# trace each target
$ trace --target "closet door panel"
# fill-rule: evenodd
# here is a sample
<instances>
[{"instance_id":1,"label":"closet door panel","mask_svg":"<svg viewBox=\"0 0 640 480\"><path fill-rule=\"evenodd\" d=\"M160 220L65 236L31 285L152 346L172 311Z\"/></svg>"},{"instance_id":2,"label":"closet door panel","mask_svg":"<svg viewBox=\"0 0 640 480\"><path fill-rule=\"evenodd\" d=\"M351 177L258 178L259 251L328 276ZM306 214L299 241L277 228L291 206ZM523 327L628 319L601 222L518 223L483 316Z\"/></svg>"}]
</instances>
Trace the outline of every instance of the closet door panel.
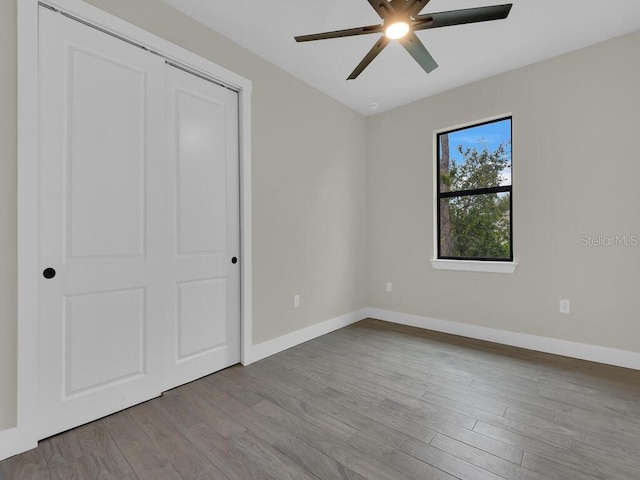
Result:
<instances>
[{"instance_id":1,"label":"closet door panel","mask_svg":"<svg viewBox=\"0 0 640 480\"><path fill-rule=\"evenodd\" d=\"M159 395L162 390L163 349L167 322L167 287L161 280L168 252L166 206L167 167L162 146L164 130L164 61L148 52L57 13L40 7L39 263L43 272L39 286L39 421L41 438L63 431Z\"/></svg>"},{"instance_id":2,"label":"closet door panel","mask_svg":"<svg viewBox=\"0 0 640 480\"><path fill-rule=\"evenodd\" d=\"M168 136L174 200L170 215L173 219L171 270L172 274L171 321L167 346L168 357L165 372L165 388L169 389L237 363L240 359L240 288L239 263L231 261L239 256L239 168L238 145L238 93L204 79L168 65L166 69L167 87Z\"/></svg>"}]
</instances>

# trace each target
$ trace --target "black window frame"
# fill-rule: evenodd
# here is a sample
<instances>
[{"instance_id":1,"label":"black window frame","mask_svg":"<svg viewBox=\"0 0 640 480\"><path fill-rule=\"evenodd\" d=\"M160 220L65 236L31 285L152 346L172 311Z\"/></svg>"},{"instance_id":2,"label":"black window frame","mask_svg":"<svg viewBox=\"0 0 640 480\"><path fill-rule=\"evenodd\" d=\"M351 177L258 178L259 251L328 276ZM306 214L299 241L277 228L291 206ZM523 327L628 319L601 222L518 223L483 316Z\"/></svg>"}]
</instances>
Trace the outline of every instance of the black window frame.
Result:
<instances>
[{"instance_id":1,"label":"black window frame","mask_svg":"<svg viewBox=\"0 0 640 480\"><path fill-rule=\"evenodd\" d=\"M436 187L437 191L436 200L437 228L437 259L442 260L477 261L508 262L513 262L513 153L513 118L511 114L503 117L476 123L472 123L462 127L437 132L436 137ZM503 186L454 191L455 192L441 192L440 189L440 173L441 148L440 139L442 135L448 134L503 121L510 120L510 137L511 147L510 166L512 174L512 179L509 186ZM496 193L509 193L509 248L510 254L509 258L477 257L441 256L441 210L440 206L443 199L460 197L472 195L494 194Z\"/></svg>"}]
</instances>

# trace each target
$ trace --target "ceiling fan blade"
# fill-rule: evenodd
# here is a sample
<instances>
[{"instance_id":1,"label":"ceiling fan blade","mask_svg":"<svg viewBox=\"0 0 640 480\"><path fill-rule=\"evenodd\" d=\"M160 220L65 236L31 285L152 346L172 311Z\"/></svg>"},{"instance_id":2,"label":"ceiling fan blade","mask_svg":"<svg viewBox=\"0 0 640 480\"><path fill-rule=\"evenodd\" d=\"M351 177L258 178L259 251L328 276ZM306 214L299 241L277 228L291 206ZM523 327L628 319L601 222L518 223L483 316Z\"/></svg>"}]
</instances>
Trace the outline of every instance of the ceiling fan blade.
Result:
<instances>
[{"instance_id":1,"label":"ceiling fan blade","mask_svg":"<svg viewBox=\"0 0 640 480\"><path fill-rule=\"evenodd\" d=\"M465 24L504 19L508 16L512 6L512 4L499 5L464 9L449 11L420 15L415 17L416 22L412 27L413 30L420 30Z\"/></svg>"},{"instance_id":2,"label":"ceiling fan blade","mask_svg":"<svg viewBox=\"0 0 640 480\"><path fill-rule=\"evenodd\" d=\"M368 0L369 3L383 20L391 16L395 15L395 10L393 6L386 0Z\"/></svg>"},{"instance_id":3,"label":"ceiling fan blade","mask_svg":"<svg viewBox=\"0 0 640 480\"><path fill-rule=\"evenodd\" d=\"M436 69L438 65L426 48L413 31L408 34L399 40L399 41L403 46L422 68L423 68L427 74Z\"/></svg>"},{"instance_id":4,"label":"ceiling fan blade","mask_svg":"<svg viewBox=\"0 0 640 480\"><path fill-rule=\"evenodd\" d=\"M382 36L349 76L346 80L352 80L358 77L362 72L374 59L389 43L390 39L386 36Z\"/></svg>"},{"instance_id":5,"label":"ceiling fan blade","mask_svg":"<svg viewBox=\"0 0 640 480\"><path fill-rule=\"evenodd\" d=\"M302 42L318 40L353 36L369 34L382 32L384 28L380 25L372 25L368 26L354 28L334 31L314 34L297 36L293 38L298 42Z\"/></svg>"}]
</instances>

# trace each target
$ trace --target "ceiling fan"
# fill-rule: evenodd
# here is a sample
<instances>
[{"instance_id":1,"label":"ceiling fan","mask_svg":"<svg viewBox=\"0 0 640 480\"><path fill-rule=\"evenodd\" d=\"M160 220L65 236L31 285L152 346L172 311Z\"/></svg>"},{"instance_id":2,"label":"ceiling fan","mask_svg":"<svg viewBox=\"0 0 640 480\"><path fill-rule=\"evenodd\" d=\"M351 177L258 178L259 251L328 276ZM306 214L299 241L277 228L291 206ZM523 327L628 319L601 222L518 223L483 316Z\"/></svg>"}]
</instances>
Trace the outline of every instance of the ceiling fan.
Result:
<instances>
[{"instance_id":1,"label":"ceiling fan","mask_svg":"<svg viewBox=\"0 0 640 480\"><path fill-rule=\"evenodd\" d=\"M315 34L298 36L294 37L297 42L301 42L379 33L385 34L381 37L349 76L347 80L355 79L392 40L396 39L428 74L439 66L416 35L414 31L450 26L504 19L508 16L513 4L508 4L464 9L419 15L420 11L428 4L430 0L367 0L383 21L382 25L373 25Z\"/></svg>"}]
</instances>

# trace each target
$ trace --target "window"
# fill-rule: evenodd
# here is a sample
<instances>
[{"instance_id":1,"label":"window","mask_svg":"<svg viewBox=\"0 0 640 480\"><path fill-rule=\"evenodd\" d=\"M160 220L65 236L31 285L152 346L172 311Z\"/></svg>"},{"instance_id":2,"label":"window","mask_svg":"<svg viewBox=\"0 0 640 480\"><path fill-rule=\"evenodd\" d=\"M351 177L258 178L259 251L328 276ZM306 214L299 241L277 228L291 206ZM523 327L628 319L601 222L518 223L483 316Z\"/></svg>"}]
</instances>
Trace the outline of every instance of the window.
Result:
<instances>
[{"instance_id":1,"label":"window","mask_svg":"<svg viewBox=\"0 0 640 480\"><path fill-rule=\"evenodd\" d=\"M507 117L437 133L437 259L449 260L513 261L512 228L512 185L511 178L512 156L512 117Z\"/></svg>"}]
</instances>

